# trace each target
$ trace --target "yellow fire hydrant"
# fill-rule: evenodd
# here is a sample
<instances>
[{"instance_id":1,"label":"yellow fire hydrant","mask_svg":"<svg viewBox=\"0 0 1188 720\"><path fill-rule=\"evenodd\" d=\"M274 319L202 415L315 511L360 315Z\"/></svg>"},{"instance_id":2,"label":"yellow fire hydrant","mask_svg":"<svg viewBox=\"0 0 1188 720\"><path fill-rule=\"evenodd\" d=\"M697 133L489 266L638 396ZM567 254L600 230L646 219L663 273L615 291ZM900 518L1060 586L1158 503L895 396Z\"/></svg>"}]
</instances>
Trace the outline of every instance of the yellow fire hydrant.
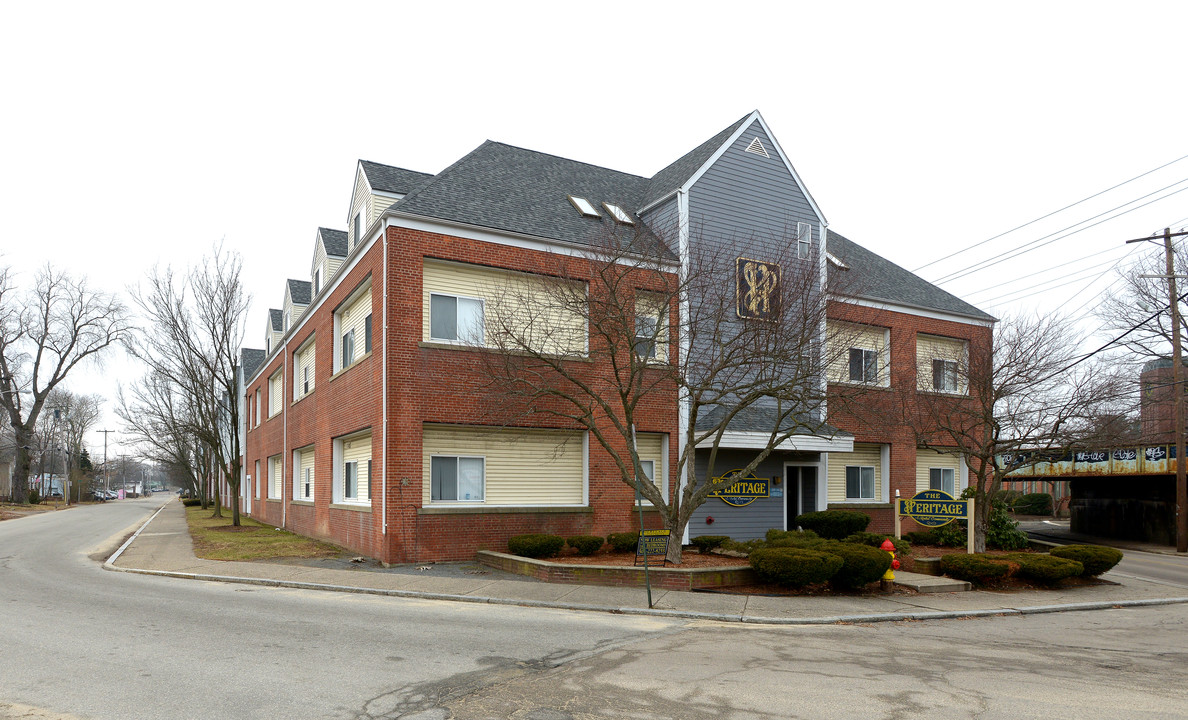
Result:
<instances>
[{"instance_id":1,"label":"yellow fire hydrant","mask_svg":"<svg viewBox=\"0 0 1188 720\"><path fill-rule=\"evenodd\" d=\"M891 565L882 578L883 581L893 581L895 577L893 571L899 569L900 563L895 556L895 548L890 538L886 538L879 548L887 552L892 556Z\"/></svg>"}]
</instances>

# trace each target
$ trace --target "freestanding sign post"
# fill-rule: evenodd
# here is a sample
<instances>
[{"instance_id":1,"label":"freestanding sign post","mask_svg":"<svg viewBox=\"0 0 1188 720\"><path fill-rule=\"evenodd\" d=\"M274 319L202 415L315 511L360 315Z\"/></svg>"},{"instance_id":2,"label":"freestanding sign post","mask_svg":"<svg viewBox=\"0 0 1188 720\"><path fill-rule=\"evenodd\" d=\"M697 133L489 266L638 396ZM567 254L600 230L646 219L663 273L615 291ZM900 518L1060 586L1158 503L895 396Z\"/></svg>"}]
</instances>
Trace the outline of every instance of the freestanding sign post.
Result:
<instances>
[{"instance_id":1,"label":"freestanding sign post","mask_svg":"<svg viewBox=\"0 0 1188 720\"><path fill-rule=\"evenodd\" d=\"M974 499L959 500L940 490L925 490L918 493L911 498L896 500L895 535L897 539L901 537L901 517L906 516L911 518L921 525L930 528L940 527L958 519L965 519L967 523L967 553L974 553Z\"/></svg>"}]
</instances>

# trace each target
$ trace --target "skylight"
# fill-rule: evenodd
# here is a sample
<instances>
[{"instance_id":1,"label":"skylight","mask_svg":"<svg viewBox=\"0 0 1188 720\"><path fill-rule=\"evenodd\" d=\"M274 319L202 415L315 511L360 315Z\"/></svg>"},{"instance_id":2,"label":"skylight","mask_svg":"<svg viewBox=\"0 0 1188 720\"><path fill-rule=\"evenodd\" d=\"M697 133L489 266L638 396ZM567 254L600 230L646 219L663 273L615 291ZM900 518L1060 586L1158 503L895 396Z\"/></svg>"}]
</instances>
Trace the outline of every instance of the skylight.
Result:
<instances>
[{"instance_id":1,"label":"skylight","mask_svg":"<svg viewBox=\"0 0 1188 720\"><path fill-rule=\"evenodd\" d=\"M609 203L603 202L603 206L612 217L619 223L629 225L635 224L631 217L619 206Z\"/></svg>"},{"instance_id":2,"label":"skylight","mask_svg":"<svg viewBox=\"0 0 1188 720\"><path fill-rule=\"evenodd\" d=\"M595 207L586 198L569 195L568 199L583 216L590 217L601 217L601 215Z\"/></svg>"}]
</instances>

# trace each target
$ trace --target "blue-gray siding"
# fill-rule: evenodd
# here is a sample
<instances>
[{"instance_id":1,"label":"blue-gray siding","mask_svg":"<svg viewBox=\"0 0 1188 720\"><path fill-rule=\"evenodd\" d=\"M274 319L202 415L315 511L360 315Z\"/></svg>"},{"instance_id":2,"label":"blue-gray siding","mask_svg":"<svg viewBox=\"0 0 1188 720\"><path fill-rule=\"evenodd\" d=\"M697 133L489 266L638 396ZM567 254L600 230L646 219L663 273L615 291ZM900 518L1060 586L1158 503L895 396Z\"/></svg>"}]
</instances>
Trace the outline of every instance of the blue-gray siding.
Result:
<instances>
[{"instance_id":1,"label":"blue-gray siding","mask_svg":"<svg viewBox=\"0 0 1188 720\"><path fill-rule=\"evenodd\" d=\"M710 498L693 513L689 525L690 538L705 535L726 535L736 540L762 538L770 528L785 529L785 508L787 497L760 498L743 507L734 507L717 498ZM756 468L754 475L763 479L782 478L777 491L785 491L786 485L783 481L786 462L817 462L818 454L776 452L769 456ZM713 474L721 476L733 469L745 467L755 455L755 451L719 450ZM705 482L709 451L698 451L695 460L696 475L700 481ZM814 487L809 494L802 493L802 499L815 503L816 491ZM711 516L715 519L711 525L705 521Z\"/></svg>"}]
</instances>

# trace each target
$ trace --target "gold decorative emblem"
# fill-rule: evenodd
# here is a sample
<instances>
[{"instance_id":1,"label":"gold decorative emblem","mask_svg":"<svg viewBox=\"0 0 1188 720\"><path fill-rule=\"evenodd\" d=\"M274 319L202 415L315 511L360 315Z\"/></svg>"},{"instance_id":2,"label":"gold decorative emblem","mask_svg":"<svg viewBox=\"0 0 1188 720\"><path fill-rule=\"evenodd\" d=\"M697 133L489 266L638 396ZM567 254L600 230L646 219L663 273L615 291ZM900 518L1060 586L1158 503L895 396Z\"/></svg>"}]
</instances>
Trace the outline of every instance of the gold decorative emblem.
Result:
<instances>
[{"instance_id":1,"label":"gold decorative emblem","mask_svg":"<svg viewBox=\"0 0 1188 720\"><path fill-rule=\"evenodd\" d=\"M736 279L737 311L738 317L750 319L772 319L778 310L779 298L779 285L781 277L781 267L777 264L739 257L736 261Z\"/></svg>"}]
</instances>

